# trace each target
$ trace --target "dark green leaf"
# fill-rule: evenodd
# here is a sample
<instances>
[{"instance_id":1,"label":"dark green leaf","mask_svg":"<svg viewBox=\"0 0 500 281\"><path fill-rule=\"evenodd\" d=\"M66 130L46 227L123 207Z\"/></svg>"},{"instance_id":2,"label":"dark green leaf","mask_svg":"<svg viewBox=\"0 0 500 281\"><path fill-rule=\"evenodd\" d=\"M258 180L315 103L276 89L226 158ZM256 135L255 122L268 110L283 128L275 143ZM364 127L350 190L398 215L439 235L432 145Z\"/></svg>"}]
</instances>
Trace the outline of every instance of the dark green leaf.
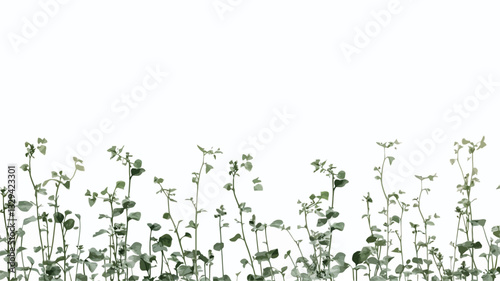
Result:
<instances>
[{"instance_id":1,"label":"dark green leaf","mask_svg":"<svg viewBox=\"0 0 500 281\"><path fill-rule=\"evenodd\" d=\"M213 248L215 251L219 251L223 249L224 247L224 243L215 243L213 247Z\"/></svg>"},{"instance_id":2,"label":"dark green leaf","mask_svg":"<svg viewBox=\"0 0 500 281\"><path fill-rule=\"evenodd\" d=\"M65 229L69 230L73 228L75 224L75 223L74 219L69 219L65 221L64 224L63 223Z\"/></svg>"}]
</instances>

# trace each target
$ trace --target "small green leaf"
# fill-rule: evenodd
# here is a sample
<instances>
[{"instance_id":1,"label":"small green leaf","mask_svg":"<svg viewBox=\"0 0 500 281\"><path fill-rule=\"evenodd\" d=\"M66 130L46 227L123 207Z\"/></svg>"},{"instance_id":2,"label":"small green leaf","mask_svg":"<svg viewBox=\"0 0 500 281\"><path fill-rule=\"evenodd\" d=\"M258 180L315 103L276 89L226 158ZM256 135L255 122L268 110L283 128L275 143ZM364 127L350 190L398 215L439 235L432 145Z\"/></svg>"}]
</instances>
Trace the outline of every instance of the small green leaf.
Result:
<instances>
[{"instance_id":1,"label":"small green leaf","mask_svg":"<svg viewBox=\"0 0 500 281\"><path fill-rule=\"evenodd\" d=\"M246 163L242 164L246 170L251 171L253 167L252 163L250 162L244 162Z\"/></svg>"},{"instance_id":2,"label":"small green leaf","mask_svg":"<svg viewBox=\"0 0 500 281\"><path fill-rule=\"evenodd\" d=\"M486 220L485 219L482 219L478 220L472 220L471 222L472 226L479 226L477 225L484 226L486 222Z\"/></svg>"},{"instance_id":3,"label":"small green leaf","mask_svg":"<svg viewBox=\"0 0 500 281\"><path fill-rule=\"evenodd\" d=\"M125 185L125 182L123 181L117 181L116 184L116 188L124 189Z\"/></svg>"},{"instance_id":4,"label":"small green leaf","mask_svg":"<svg viewBox=\"0 0 500 281\"><path fill-rule=\"evenodd\" d=\"M123 208L114 208L112 214L113 218L114 217L118 216L122 214L124 210Z\"/></svg>"},{"instance_id":5,"label":"small green leaf","mask_svg":"<svg viewBox=\"0 0 500 281\"><path fill-rule=\"evenodd\" d=\"M58 212L57 212L55 213L54 214L54 219L56 223L62 223L64 220L64 215L62 213Z\"/></svg>"},{"instance_id":6,"label":"small green leaf","mask_svg":"<svg viewBox=\"0 0 500 281\"><path fill-rule=\"evenodd\" d=\"M160 225L157 223L149 223L147 224L148 226L151 230L152 231L157 231L161 229L161 225Z\"/></svg>"},{"instance_id":7,"label":"small green leaf","mask_svg":"<svg viewBox=\"0 0 500 281\"><path fill-rule=\"evenodd\" d=\"M63 183L63 187L64 186L68 189L70 189L70 181L65 181L67 182Z\"/></svg>"},{"instance_id":8,"label":"small green leaf","mask_svg":"<svg viewBox=\"0 0 500 281\"><path fill-rule=\"evenodd\" d=\"M331 228L332 230L336 230L343 231L345 224L342 222L337 222L339 223L334 223Z\"/></svg>"},{"instance_id":9,"label":"small green leaf","mask_svg":"<svg viewBox=\"0 0 500 281\"><path fill-rule=\"evenodd\" d=\"M93 261L98 262L104 259L104 254L94 248L91 248L89 251L89 256L87 257Z\"/></svg>"},{"instance_id":10,"label":"small green leaf","mask_svg":"<svg viewBox=\"0 0 500 281\"><path fill-rule=\"evenodd\" d=\"M342 187L346 185L348 182L349 184L349 181L345 179L340 179L342 180L335 180L334 183L335 187Z\"/></svg>"},{"instance_id":11,"label":"small green leaf","mask_svg":"<svg viewBox=\"0 0 500 281\"><path fill-rule=\"evenodd\" d=\"M322 191L320 195L321 198L327 200L328 200L329 196L329 192L325 191Z\"/></svg>"},{"instance_id":12,"label":"small green leaf","mask_svg":"<svg viewBox=\"0 0 500 281\"><path fill-rule=\"evenodd\" d=\"M281 228L282 224L283 226L283 221L281 220L277 220L273 221L270 225L270 227Z\"/></svg>"},{"instance_id":13,"label":"small green leaf","mask_svg":"<svg viewBox=\"0 0 500 281\"><path fill-rule=\"evenodd\" d=\"M138 242L134 242L130 247L131 251L137 255L141 255L141 250L142 244Z\"/></svg>"},{"instance_id":14,"label":"small green leaf","mask_svg":"<svg viewBox=\"0 0 500 281\"><path fill-rule=\"evenodd\" d=\"M32 222L38 220L33 216L30 217L25 219L24 218L23 225L26 225Z\"/></svg>"},{"instance_id":15,"label":"small green leaf","mask_svg":"<svg viewBox=\"0 0 500 281\"><path fill-rule=\"evenodd\" d=\"M239 239L241 239L241 235L240 234L236 234L233 238L230 239L231 242L234 242L238 240Z\"/></svg>"},{"instance_id":16,"label":"small green leaf","mask_svg":"<svg viewBox=\"0 0 500 281\"><path fill-rule=\"evenodd\" d=\"M139 221L141 217L141 212L133 212L129 214L128 219L129 220L134 220Z\"/></svg>"},{"instance_id":17,"label":"small green leaf","mask_svg":"<svg viewBox=\"0 0 500 281\"><path fill-rule=\"evenodd\" d=\"M134 176L139 176L146 171L144 170L146 169L140 168L132 168L131 171L131 175Z\"/></svg>"},{"instance_id":18,"label":"small green leaf","mask_svg":"<svg viewBox=\"0 0 500 281\"><path fill-rule=\"evenodd\" d=\"M213 247L214 250L217 251L221 251L224 247L224 243L215 243Z\"/></svg>"},{"instance_id":19,"label":"small green leaf","mask_svg":"<svg viewBox=\"0 0 500 281\"><path fill-rule=\"evenodd\" d=\"M33 205L33 204L27 201L19 201L18 206L18 207L21 211L26 212L30 210L30 209Z\"/></svg>"},{"instance_id":20,"label":"small green leaf","mask_svg":"<svg viewBox=\"0 0 500 281\"><path fill-rule=\"evenodd\" d=\"M65 221L64 224L63 223L65 229L69 230L73 228L75 224L75 223L74 219L69 219Z\"/></svg>"},{"instance_id":21,"label":"small green leaf","mask_svg":"<svg viewBox=\"0 0 500 281\"><path fill-rule=\"evenodd\" d=\"M319 218L317 222L317 227L320 227L326 224L328 220L325 218Z\"/></svg>"},{"instance_id":22,"label":"small green leaf","mask_svg":"<svg viewBox=\"0 0 500 281\"><path fill-rule=\"evenodd\" d=\"M390 156L388 156L387 159L389 160L389 164L392 165L392 164L395 159L394 157Z\"/></svg>"},{"instance_id":23,"label":"small green leaf","mask_svg":"<svg viewBox=\"0 0 500 281\"><path fill-rule=\"evenodd\" d=\"M45 145L41 145L36 148L44 155L46 154L46 147Z\"/></svg>"},{"instance_id":24,"label":"small green leaf","mask_svg":"<svg viewBox=\"0 0 500 281\"><path fill-rule=\"evenodd\" d=\"M104 229L102 229L100 230L94 234L93 233L93 237L95 237L105 233L108 233L108 231Z\"/></svg>"},{"instance_id":25,"label":"small green leaf","mask_svg":"<svg viewBox=\"0 0 500 281\"><path fill-rule=\"evenodd\" d=\"M212 171L213 167L214 166L212 166L207 163L205 163L206 169L205 170L207 174L211 169Z\"/></svg>"},{"instance_id":26,"label":"small green leaf","mask_svg":"<svg viewBox=\"0 0 500 281\"><path fill-rule=\"evenodd\" d=\"M161 236L158 241L162 246L171 247L172 242L172 238L169 234L165 234Z\"/></svg>"},{"instance_id":27,"label":"small green leaf","mask_svg":"<svg viewBox=\"0 0 500 281\"><path fill-rule=\"evenodd\" d=\"M500 226L494 226L492 229L492 231L495 237L496 236L498 238L500 238Z\"/></svg>"}]
</instances>

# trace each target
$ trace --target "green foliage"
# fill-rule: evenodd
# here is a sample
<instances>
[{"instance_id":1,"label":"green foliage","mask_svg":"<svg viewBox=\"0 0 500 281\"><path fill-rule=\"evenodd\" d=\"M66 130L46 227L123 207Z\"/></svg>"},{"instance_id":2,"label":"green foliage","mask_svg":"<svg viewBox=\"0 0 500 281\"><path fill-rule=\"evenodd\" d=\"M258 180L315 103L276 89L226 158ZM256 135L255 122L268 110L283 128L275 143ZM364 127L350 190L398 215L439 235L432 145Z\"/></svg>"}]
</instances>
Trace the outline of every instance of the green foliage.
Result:
<instances>
[{"instance_id":1,"label":"green foliage","mask_svg":"<svg viewBox=\"0 0 500 281\"><path fill-rule=\"evenodd\" d=\"M335 252L332 243L344 243L336 237L352 223L346 224L335 204L336 193L349 192L350 184L346 172L323 160L317 159L311 163L313 172L327 176L328 190L312 189L312 194L307 198L298 200L298 226L290 227L281 219L266 217L266 221L259 221L252 211L253 201L243 202L239 196L243 189L264 190L262 181L258 176L246 183L240 179L240 174L254 172L253 157L245 153L239 160L229 160L228 174L231 180L221 187L229 192L232 202L229 209L222 205L216 209L211 219L201 216L206 211L200 208L198 195L204 175L216 169L214 164L206 161L222 153L219 149L208 149L198 146L202 158L201 165L192 175L195 196L186 200L192 205L193 217L178 220L176 188L164 188L164 178L154 177L153 183L160 187L156 193L166 197L165 205L155 207L159 214L158 222L142 223L139 209L145 203L133 201L132 180L146 173L142 160L136 159L122 147L113 146L108 151L112 158L127 168L114 185L96 191L86 190L85 195L91 208L98 205L107 211L97 217L109 225L103 229L95 230L91 224L83 225L100 240L105 241L105 248L87 247L79 243L82 229L81 216L69 210L61 210L59 199L62 192L74 192L78 183L73 182L76 174L85 171L82 160L73 157L74 171L70 176L60 171L52 171L46 180L38 181L33 178L32 160L47 153L47 140L39 138L35 144L25 143L27 162L19 167L28 174L35 198L17 201L16 208L25 214L22 224L14 235L16 239L17 278L7 271L0 270L0 280L88 280L229 281L244 277L248 280L285 280L291 277L297 281L322 280L432 280L496 280L500 274L498 259L500 255L500 226L488 227L487 220L473 216L474 197L473 192L480 182L474 157L478 151L486 147L485 137L475 143L465 139L455 143L454 156L449 162L460 171L461 180L456 187L461 197L455 210L457 223L447 263L444 252L435 246L437 239L433 229L440 216L425 211L426 197L437 178L436 174L426 176L414 175L418 181L417 196L405 202L405 191L390 192L387 186L387 172L394 169L397 158L391 154L401 143L397 141L376 143L383 151L382 162L374 168L378 189L382 196L381 210L373 214L374 200L369 192L362 198L367 211L362 217L367 223L367 238L362 241L349 241L355 245L350 253ZM198 245L200 224L206 224L218 231L217 239L208 245ZM4 187L1 191L3 199L4 232L0 238L0 243L6 243L10 234L6 222L8 192ZM224 259L240 261L242 269L232 277L234 269L228 274ZM283 235L290 243L290 248L276 248L275 235ZM141 241L129 241L129 234L132 228L140 233L147 233ZM22 246L26 238L37 242L32 250ZM234 247L242 249L228 257L227 249ZM25 232L25 226L38 228L36 232ZM7 250L0 253L7 260ZM414 216L408 219L408 212L413 212ZM225 222L228 215L233 223Z\"/></svg>"}]
</instances>

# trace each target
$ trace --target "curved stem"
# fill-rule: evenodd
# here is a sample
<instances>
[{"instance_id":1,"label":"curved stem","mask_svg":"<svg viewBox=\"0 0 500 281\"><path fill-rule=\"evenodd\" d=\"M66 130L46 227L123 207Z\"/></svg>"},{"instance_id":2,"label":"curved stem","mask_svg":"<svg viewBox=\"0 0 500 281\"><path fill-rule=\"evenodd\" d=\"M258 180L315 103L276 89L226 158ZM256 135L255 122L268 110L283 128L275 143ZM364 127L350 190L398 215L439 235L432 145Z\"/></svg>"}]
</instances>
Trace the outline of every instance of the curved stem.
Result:
<instances>
[{"instance_id":1,"label":"curved stem","mask_svg":"<svg viewBox=\"0 0 500 281\"><path fill-rule=\"evenodd\" d=\"M243 221L243 211L241 206L237 198L235 190L235 174L233 174L232 181L232 187L233 195L239 210L240 219L239 221L241 228L242 236L250 261L249 260L254 275L256 275L256 273L252 256L246 239L244 230Z\"/></svg>"}]
</instances>

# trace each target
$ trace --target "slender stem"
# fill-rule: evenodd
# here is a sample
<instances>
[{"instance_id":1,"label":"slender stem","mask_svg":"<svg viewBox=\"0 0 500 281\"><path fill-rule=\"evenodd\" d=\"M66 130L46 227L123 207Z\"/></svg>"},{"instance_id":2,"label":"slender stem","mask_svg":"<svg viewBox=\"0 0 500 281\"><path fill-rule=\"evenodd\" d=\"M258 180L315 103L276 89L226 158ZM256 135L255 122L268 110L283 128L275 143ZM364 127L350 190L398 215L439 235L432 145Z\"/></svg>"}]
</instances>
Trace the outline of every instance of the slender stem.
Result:
<instances>
[{"instance_id":1,"label":"slender stem","mask_svg":"<svg viewBox=\"0 0 500 281\"><path fill-rule=\"evenodd\" d=\"M332 238L333 233L329 228L330 240L329 238L328 253L328 263L327 265L329 270L331 263L331 250L333 238L333 236ZM333 175L332 176L332 195L331 208L333 212L334 206L334 200L335 188L334 181L335 179Z\"/></svg>"},{"instance_id":2,"label":"slender stem","mask_svg":"<svg viewBox=\"0 0 500 281\"><path fill-rule=\"evenodd\" d=\"M48 254L48 259L50 260L51 255L52 257L52 252L54 248L55 233L56 227L56 222L54 217L53 229L52 242L52 246L47 245L49 246L47 247L51 249L50 250ZM54 214L57 214L58 212L58 193L60 185L59 183L56 183L56 191L54 199Z\"/></svg>"},{"instance_id":3,"label":"slender stem","mask_svg":"<svg viewBox=\"0 0 500 281\"><path fill-rule=\"evenodd\" d=\"M64 256L63 263L64 281L66 281L66 274L67 276L66 269L67 251L65 235L66 235L67 229L66 232L62 223L60 225L62 238L63 242L63 248L62 246L63 252L63 258Z\"/></svg>"},{"instance_id":4,"label":"slender stem","mask_svg":"<svg viewBox=\"0 0 500 281\"><path fill-rule=\"evenodd\" d=\"M296 245L299 251L302 258L303 259L305 259L304 255L303 255L299 242L296 240L288 229L286 229L287 232Z\"/></svg>"},{"instance_id":5,"label":"slender stem","mask_svg":"<svg viewBox=\"0 0 500 281\"><path fill-rule=\"evenodd\" d=\"M198 271L197 261L198 255L198 208L199 190L199 186L203 167L205 164L204 160L205 158L205 153L203 153L202 163L199 170L197 177L196 185L196 189L195 210L195 238L194 240L195 246L193 263L195 275L197 281L199 280Z\"/></svg>"},{"instance_id":6,"label":"slender stem","mask_svg":"<svg viewBox=\"0 0 500 281\"><path fill-rule=\"evenodd\" d=\"M152 229L150 229L149 241L149 245L148 250L149 248L149 254L151 257L151 252L152 246L151 248L152 233Z\"/></svg>"},{"instance_id":7,"label":"slender stem","mask_svg":"<svg viewBox=\"0 0 500 281\"><path fill-rule=\"evenodd\" d=\"M78 269L80 262L81 251L79 247L80 247L81 228L81 220L82 219L78 218L79 222L78 233L77 244L78 256L76 266L75 275L75 280L78 273Z\"/></svg>"},{"instance_id":8,"label":"slender stem","mask_svg":"<svg viewBox=\"0 0 500 281\"><path fill-rule=\"evenodd\" d=\"M420 188L420 192L418 198L418 210L424 224L425 248L426 246L426 259L429 260L429 251L428 244L429 242L428 237L428 233L427 228L428 224L422 212L421 205L421 201L423 190L423 181L421 178L420 182L421 182ZM430 279L428 274L424 274L426 280ZM427 270L429 270L429 264L427 264Z\"/></svg>"},{"instance_id":9,"label":"slender stem","mask_svg":"<svg viewBox=\"0 0 500 281\"><path fill-rule=\"evenodd\" d=\"M265 225L264 228L265 238L265 242L267 250L268 253L270 251L269 246L269 242L267 232L267 225ZM271 268L271 271L273 271L273 268L270 257L268 260L270 268ZM271 280L275 281L274 275L273 273L271 276Z\"/></svg>"},{"instance_id":10,"label":"slender stem","mask_svg":"<svg viewBox=\"0 0 500 281\"><path fill-rule=\"evenodd\" d=\"M305 210L304 213L304 218L305 224L304 228L305 228L308 234L308 239L311 240L311 232L308 225L307 214L307 210ZM311 244L312 244L314 252L313 251L313 256L315 260L316 265L314 266L319 268L320 264L318 263L317 248L313 241Z\"/></svg>"},{"instance_id":11,"label":"slender stem","mask_svg":"<svg viewBox=\"0 0 500 281\"><path fill-rule=\"evenodd\" d=\"M129 212L127 207L126 210L126 226L125 230L124 249L124 258L126 270L126 280L128 280L129 276L128 267L126 263L127 262L128 250L127 242L128 238L129 220L128 216ZM131 187L131 181L132 177L131 172L131 165L130 160L127 159L128 167L128 194L127 198L130 199Z\"/></svg>"},{"instance_id":12,"label":"slender stem","mask_svg":"<svg viewBox=\"0 0 500 281\"><path fill-rule=\"evenodd\" d=\"M258 236L258 232L256 228L255 232L256 244L257 252L260 252L259 245ZM261 277L263 275L263 271L261 261L259 259L258 263L260 268Z\"/></svg>"},{"instance_id":13,"label":"slender stem","mask_svg":"<svg viewBox=\"0 0 500 281\"><path fill-rule=\"evenodd\" d=\"M222 234L222 215L219 215L219 240L221 244L223 243ZM220 252L221 257L221 261L222 277L226 276L225 275L224 268L224 262L223 247Z\"/></svg>"},{"instance_id":14,"label":"slender stem","mask_svg":"<svg viewBox=\"0 0 500 281\"><path fill-rule=\"evenodd\" d=\"M462 213L459 213L458 220L456 235L455 240L454 247L453 264L452 268L452 272L455 272L456 260L456 252L458 241L458 236L460 228L460 222L462 215Z\"/></svg>"},{"instance_id":15,"label":"slender stem","mask_svg":"<svg viewBox=\"0 0 500 281\"><path fill-rule=\"evenodd\" d=\"M167 208L169 216L169 218L174 228L174 231L176 235L179 245L181 252L181 254L184 264L187 265L183 248L181 238L178 231L178 224L176 224L171 213L171 207L170 203L172 199L171 198L169 193L165 190L161 184L162 183L158 183L160 186L162 192L164 193L167 198Z\"/></svg>"},{"instance_id":16,"label":"slender stem","mask_svg":"<svg viewBox=\"0 0 500 281\"><path fill-rule=\"evenodd\" d=\"M29 167L28 172L30 179L31 182L35 190L35 199L37 218L37 223L39 235L39 239L41 248L42 260L42 264L45 264L45 257L44 246L42 236L42 230L40 224L39 202L38 199L38 190L32 176L32 166L31 161L32 157L33 156L29 155Z\"/></svg>"},{"instance_id":17,"label":"slender stem","mask_svg":"<svg viewBox=\"0 0 500 281\"><path fill-rule=\"evenodd\" d=\"M252 256L246 239L244 230L243 221L243 210L237 198L235 190L235 178L236 174L233 174L232 181L232 189L234 198L239 209L240 220L239 221L241 227L242 237L250 260L250 264L252 268L253 274L256 275L256 273Z\"/></svg>"}]
</instances>

